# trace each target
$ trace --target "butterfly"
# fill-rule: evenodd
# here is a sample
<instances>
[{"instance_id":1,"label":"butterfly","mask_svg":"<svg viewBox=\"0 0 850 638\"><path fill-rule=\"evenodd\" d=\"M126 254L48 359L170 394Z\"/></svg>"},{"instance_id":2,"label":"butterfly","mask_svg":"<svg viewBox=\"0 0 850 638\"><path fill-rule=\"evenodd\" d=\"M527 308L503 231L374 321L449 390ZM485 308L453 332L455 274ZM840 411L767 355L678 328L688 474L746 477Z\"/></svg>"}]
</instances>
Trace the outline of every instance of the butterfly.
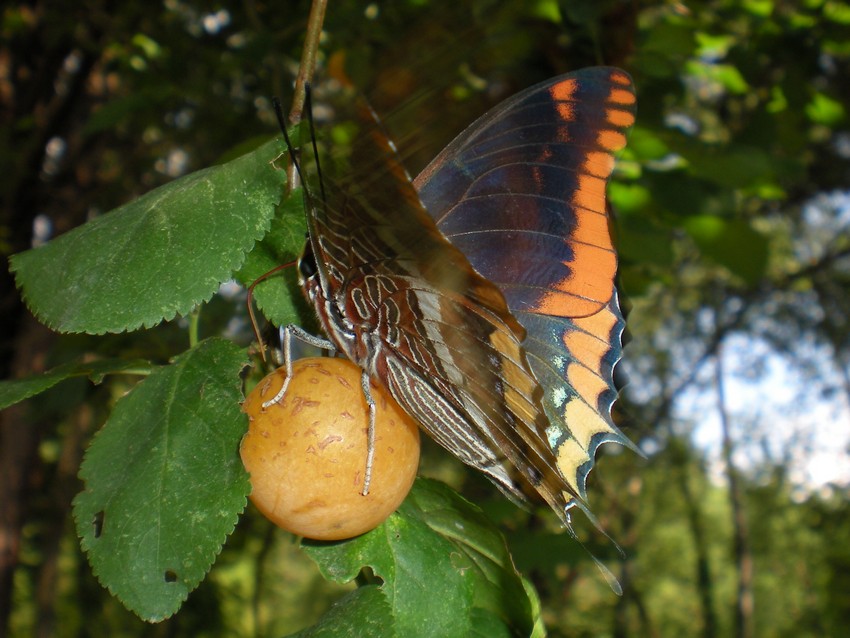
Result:
<instances>
[{"instance_id":1,"label":"butterfly","mask_svg":"<svg viewBox=\"0 0 850 638\"><path fill-rule=\"evenodd\" d=\"M587 513L585 483L599 445L610 441L634 447L612 422L610 411L616 396L612 372L621 352L622 319L614 283L617 264L605 194L616 153L626 145L626 132L634 123L636 98L630 77L617 68L594 67L557 77L522 91L498 105L463 131L412 181L406 173L391 142L379 126L364 126L354 140L349 172L338 179L321 181L321 197L307 200L308 241L299 263L301 285L332 345L364 370L364 391L368 391L368 377L378 381L436 442L466 464L481 471L509 496L522 502L530 485L571 530L569 509L578 506Z\"/></svg>"}]
</instances>

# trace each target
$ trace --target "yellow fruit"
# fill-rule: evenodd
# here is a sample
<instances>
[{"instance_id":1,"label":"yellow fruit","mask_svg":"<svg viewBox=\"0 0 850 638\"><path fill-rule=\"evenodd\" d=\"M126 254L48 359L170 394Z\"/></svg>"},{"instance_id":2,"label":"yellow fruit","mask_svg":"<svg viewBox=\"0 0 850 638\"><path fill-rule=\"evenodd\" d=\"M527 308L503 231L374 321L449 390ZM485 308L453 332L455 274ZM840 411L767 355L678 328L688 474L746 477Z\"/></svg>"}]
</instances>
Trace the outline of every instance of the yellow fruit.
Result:
<instances>
[{"instance_id":1,"label":"yellow fruit","mask_svg":"<svg viewBox=\"0 0 850 638\"><path fill-rule=\"evenodd\" d=\"M367 454L368 409L361 387L361 369L347 360L336 358L311 358L294 361L289 387L280 401L265 408L261 405L274 398L282 386L286 371L282 367L265 377L246 398L242 408L249 415L249 429L241 444L241 458L251 477L252 491L250 498L259 510L277 525L295 534L318 540L339 540L359 535L376 527L400 505L412 486L418 467L420 445L418 426L381 387L371 384L371 394L377 406L375 448L369 493L362 496Z\"/></svg>"}]
</instances>

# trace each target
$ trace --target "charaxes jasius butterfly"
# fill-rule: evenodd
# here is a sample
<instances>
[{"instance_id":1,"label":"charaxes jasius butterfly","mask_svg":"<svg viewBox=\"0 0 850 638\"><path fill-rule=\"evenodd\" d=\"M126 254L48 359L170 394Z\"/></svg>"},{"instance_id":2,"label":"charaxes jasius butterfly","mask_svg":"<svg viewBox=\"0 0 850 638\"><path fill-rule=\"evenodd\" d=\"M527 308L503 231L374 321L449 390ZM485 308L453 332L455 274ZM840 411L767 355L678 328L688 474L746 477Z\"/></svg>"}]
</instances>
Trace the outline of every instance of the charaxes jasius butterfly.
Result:
<instances>
[{"instance_id":1,"label":"charaxes jasius butterfly","mask_svg":"<svg viewBox=\"0 0 850 638\"><path fill-rule=\"evenodd\" d=\"M617 263L604 191L614 165L614 154L626 145L626 131L634 122L635 97L630 77L619 69L599 67L560 76L530 88L505 101L468 127L411 183L382 128L368 125L354 142L350 166L361 169L335 180L323 180L321 201L308 201L308 242L299 264L302 286L333 345L364 369L364 390L368 392L368 376L378 380L433 439L465 463L483 472L509 495L525 501L517 470L570 528L569 508L577 505L585 511L585 480L599 445L610 441L632 446L611 421L610 409L615 398L612 369L620 356L623 321L614 284Z\"/></svg>"}]
</instances>

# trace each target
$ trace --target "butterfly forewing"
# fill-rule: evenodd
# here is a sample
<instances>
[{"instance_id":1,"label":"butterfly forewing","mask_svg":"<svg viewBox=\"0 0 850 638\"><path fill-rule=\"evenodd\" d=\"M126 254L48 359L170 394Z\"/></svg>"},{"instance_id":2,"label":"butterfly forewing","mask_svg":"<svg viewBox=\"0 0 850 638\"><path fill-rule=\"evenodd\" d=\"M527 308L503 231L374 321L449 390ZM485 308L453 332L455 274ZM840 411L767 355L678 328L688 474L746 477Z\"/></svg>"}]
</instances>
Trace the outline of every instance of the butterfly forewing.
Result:
<instances>
[{"instance_id":1,"label":"butterfly forewing","mask_svg":"<svg viewBox=\"0 0 850 638\"><path fill-rule=\"evenodd\" d=\"M623 324L614 285L616 262L605 195L606 183L614 168L614 154L625 146L625 133L634 121L635 97L629 76L616 68L591 68L537 85L503 102L464 131L414 180L421 198L440 229L482 275L500 287L514 316L528 330L524 344L533 373L545 391L543 403L549 422L547 437L557 455L559 468L575 493L584 498L585 478L592 467L596 448L603 442L629 443L611 421L610 409L616 395L613 383L613 368L620 356Z\"/></svg>"},{"instance_id":2,"label":"butterfly forewing","mask_svg":"<svg viewBox=\"0 0 850 638\"><path fill-rule=\"evenodd\" d=\"M463 252L477 270L503 290L512 308L530 308L537 312L563 315L565 306L569 316L584 316L599 310L611 298L616 262L606 213L605 184L614 167L613 153L625 146L625 131L633 122L634 96L628 76L620 70L595 67L532 87L502 103L458 136L414 181L419 194L443 234ZM544 264L541 268L526 269L524 264ZM495 259L507 250L511 258ZM520 260L521 266L511 266L513 258Z\"/></svg>"},{"instance_id":3,"label":"butterfly forewing","mask_svg":"<svg viewBox=\"0 0 850 638\"><path fill-rule=\"evenodd\" d=\"M357 181L347 174L341 181L326 180L326 201L310 205L310 241L318 272L304 283L327 334L345 354L381 382L432 437L463 461L484 472L506 491L519 499L523 498L514 476L518 469L559 512L568 504L562 492L568 488L557 468L557 461L544 436L547 422L541 403L542 392L533 375L521 343L526 332L509 311L500 289L474 271L462 253L445 239L423 207L409 179L404 175L380 130L365 129L352 146L351 166L367 166L379 155L386 165L379 182L371 176Z\"/></svg>"}]
</instances>

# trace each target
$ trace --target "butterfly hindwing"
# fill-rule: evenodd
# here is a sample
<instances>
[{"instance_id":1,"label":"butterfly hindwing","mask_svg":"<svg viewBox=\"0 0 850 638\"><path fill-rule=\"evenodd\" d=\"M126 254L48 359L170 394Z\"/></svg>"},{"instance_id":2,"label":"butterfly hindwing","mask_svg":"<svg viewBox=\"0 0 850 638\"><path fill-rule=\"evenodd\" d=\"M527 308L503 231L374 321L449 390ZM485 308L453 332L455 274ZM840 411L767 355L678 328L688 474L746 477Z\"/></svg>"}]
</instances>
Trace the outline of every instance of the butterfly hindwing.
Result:
<instances>
[{"instance_id":1,"label":"butterfly hindwing","mask_svg":"<svg viewBox=\"0 0 850 638\"><path fill-rule=\"evenodd\" d=\"M596 448L603 442L630 444L613 423L609 412L614 399L613 368L620 355L623 323L614 286L616 258L604 190L614 167L614 153L624 148L626 131L634 122L635 97L629 76L618 69L600 67L562 76L523 91L496 107L465 130L413 182L441 232L462 251L476 270L501 289L514 316L528 330L524 344L534 375L545 390L543 405L550 422L546 435L558 458L558 466L573 490L583 498L585 477L592 467Z\"/></svg>"}]
</instances>

